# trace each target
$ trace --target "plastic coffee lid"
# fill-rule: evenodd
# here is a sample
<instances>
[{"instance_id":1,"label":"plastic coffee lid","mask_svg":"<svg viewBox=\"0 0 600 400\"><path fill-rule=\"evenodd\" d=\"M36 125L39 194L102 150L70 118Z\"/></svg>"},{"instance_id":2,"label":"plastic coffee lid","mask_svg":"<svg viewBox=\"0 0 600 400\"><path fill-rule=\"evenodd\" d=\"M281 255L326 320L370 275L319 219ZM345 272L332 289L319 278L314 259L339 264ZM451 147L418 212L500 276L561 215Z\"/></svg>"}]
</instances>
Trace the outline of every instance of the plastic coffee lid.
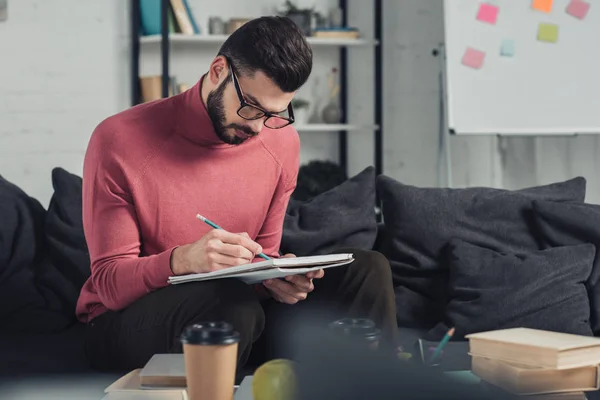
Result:
<instances>
[{"instance_id":1,"label":"plastic coffee lid","mask_svg":"<svg viewBox=\"0 0 600 400\"><path fill-rule=\"evenodd\" d=\"M232 325L226 322L219 321L221 322L203 322L191 325L185 328L180 341L185 344L204 345L221 345L237 343L240 339L239 333L233 330Z\"/></svg>"},{"instance_id":2,"label":"plastic coffee lid","mask_svg":"<svg viewBox=\"0 0 600 400\"><path fill-rule=\"evenodd\" d=\"M344 318L335 321L329 324L330 328L334 331L346 335L354 337L359 337L368 341L376 341L380 338L381 332L377 327L376 329L374 322L369 319L361 318Z\"/></svg>"}]
</instances>

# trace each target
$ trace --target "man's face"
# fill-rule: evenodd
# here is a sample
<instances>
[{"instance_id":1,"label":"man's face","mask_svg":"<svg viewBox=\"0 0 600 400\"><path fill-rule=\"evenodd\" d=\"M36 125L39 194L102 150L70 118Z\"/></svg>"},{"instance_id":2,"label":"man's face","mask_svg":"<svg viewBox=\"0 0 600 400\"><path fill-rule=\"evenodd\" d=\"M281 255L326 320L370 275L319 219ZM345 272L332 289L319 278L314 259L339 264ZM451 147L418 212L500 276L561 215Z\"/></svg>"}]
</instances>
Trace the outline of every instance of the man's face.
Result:
<instances>
[{"instance_id":1,"label":"man's face","mask_svg":"<svg viewBox=\"0 0 600 400\"><path fill-rule=\"evenodd\" d=\"M240 99L236 90L229 68L224 71L224 77L215 89L208 94L206 106L217 136L225 143L237 145L242 143L249 138L258 135L264 126L265 117L253 120L248 120L239 116L237 112L240 107ZM239 86L246 102L267 111L275 113L285 112L295 93L285 93L269 78L262 71L256 71L253 76L237 76Z\"/></svg>"}]
</instances>

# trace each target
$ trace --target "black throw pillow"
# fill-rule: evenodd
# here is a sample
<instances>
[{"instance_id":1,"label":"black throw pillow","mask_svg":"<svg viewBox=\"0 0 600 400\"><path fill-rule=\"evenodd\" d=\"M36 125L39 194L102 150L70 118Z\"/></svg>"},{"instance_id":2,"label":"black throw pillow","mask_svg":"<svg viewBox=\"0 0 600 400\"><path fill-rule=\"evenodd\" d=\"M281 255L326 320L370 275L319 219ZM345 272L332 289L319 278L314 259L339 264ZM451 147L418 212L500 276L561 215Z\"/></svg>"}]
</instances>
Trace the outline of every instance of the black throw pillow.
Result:
<instances>
[{"instance_id":1,"label":"black throw pillow","mask_svg":"<svg viewBox=\"0 0 600 400\"><path fill-rule=\"evenodd\" d=\"M445 321L437 324L428 334L429 340L440 340L450 327L456 328L453 340L464 340L464 336L472 333L507 328L522 327L590 336L592 332L589 322L590 309L585 283L590 274L596 249L592 244L558 247L529 253L513 254L498 252L458 240L451 240L447 249L450 266L448 287L450 299L445 310Z\"/></svg>"},{"instance_id":2,"label":"black throw pillow","mask_svg":"<svg viewBox=\"0 0 600 400\"><path fill-rule=\"evenodd\" d=\"M600 247L600 205L581 203L557 203L545 201L535 201L533 205L535 226L542 241L543 248L590 243L596 246L597 252L594 261L594 265L590 277L586 283L590 302L591 312L590 322L595 336L600 336L600 255L598 251Z\"/></svg>"},{"instance_id":3,"label":"black throw pillow","mask_svg":"<svg viewBox=\"0 0 600 400\"><path fill-rule=\"evenodd\" d=\"M346 181L348 178L343 168L338 164L331 161L321 160L313 160L304 165L299 168L296 187L292 195L292 199L304 202L309 200L323 193L336 187Z\"/></svg>"},{"instance_id":4,"label":"black throw pillow","mask_svg":"<svg viewBox=\"0 0 600 400\"><path fill-rule=\"evenodd\" d=\"M525 252L539 249L537 238L531 233L532 201L536 199L559 201L584 202L587 183L584 178L578 177L564 182L512 191L510 190L480 187L460 188L421 188L401 183L389 177L382 175L377 178L377 187L382 203L382 211L387 233L382 240L380 251L390 259L395 286L398 320L399 325L413 328L430 329L441 319L447 298L446 286L447 268L441 257L441 251L451 238L457 238L498 251L511 252Z\"/></svg>"},{"instance_id":5,"label":"black throw pillow","mask_svg":"<svg viewBox=\"0 0 600 400\"><path fill-rule=\"evenodd\" d=\"M82 211L82 178L59 167L52 170L52 182L54 193L50 201L45 220L45 231L49 256L56 267L66 277L79 292L81 288L91 273L89 254L83 228Z\"/></svg>"},{"instance_id":6,"label":"black throw pillow","mask_svg":"<svg viewBox=\"0 0 600 400\"><path fill-rule=\"evenodd\" d=\"M368 167L360 173L339 185L307 201L291 200L285 216L281 249L281 253L292 253L298 256L305 256L326 254L342 247L352 247L371 251L377 236L377 222L375 212L375 168Z\"/></svg>"},{"instance_id":7,"label":"black throw pillow","mask_svg":"<svg viewBox=\"0 0 600 400\"><path fill-rule=\"evenodd\" d=\"M0 332L37 333L47 333L61 331L72 323L73 316L65 313L61 296L45 285L47 277L54 274L53 266L47 262L43 229L45 210L41 204L18 187L0 176Z\"/></svg>"}]
</instances>

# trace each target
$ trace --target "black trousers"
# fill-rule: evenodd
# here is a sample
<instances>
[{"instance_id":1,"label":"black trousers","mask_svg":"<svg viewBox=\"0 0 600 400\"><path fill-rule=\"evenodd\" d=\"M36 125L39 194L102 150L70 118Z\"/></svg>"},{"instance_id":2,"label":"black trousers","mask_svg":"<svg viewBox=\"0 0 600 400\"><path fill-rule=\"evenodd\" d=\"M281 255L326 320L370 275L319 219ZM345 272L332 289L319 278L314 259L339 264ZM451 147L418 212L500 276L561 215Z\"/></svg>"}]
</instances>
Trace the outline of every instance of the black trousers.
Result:
<instances>
[{"instance_id":1,"label":"black trousers","mask_svg":"<svg viewBox=\"0 0 600 400\"><path fill-rule=\"evenodd\" d=\"M235 279L225 279L168 286L146 295L123 310L105 312L88 323L86 333L86 352L94 368L104 371L126 371L143 367L155 353L182 353L180 335L187 325L202 321L228 321L240 334L238 357L238 368L242 367L249 361L256 365L270 359L286 356L285 330L294 324L294 320L308 315L317 318L365 317L372 319L382 331L382 345L395 346L397 331L395 304L391 273L387 259L378 252L340 248L339 252L354 252L355 261L349 265L325 270L324 278L314 280L314 289L305 300L292 305L279 303L271 299L261 302L254 288Z\"/></svg>"}]
</instances>

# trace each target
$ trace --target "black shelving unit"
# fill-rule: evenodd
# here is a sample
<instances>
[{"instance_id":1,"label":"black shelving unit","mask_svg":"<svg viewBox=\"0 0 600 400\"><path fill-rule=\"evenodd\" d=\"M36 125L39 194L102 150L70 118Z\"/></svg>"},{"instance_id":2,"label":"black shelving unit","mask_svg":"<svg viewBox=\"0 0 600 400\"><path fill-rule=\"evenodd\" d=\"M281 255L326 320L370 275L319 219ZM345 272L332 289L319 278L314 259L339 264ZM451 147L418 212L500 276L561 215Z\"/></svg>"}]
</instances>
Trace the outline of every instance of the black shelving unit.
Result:
<instances>
[{"instance_id":1,"label":"black shelving unit","mask_svg":"<svg viewBox=\"0 0 600 400\"><path fill-rule=\"evenodd\" d=\"M374 164L377 175L383 173L383 129L382 108L383 104L382 65L382 0L373 0L374 12L374 38L378 43L375 47L374 65L375 69L374 88L375 93L374 112L374 123L377 127L374 131ZM131 92L132 96L131 101L132 106L139 104L140 100L139 60L140 54L140 38L141 24L139 0L131 0ZM170 45L168 23L169 0L161 0L161 51L162 73L162 96L167 97L169 93L169 57ZM348 108L347 93L348 78L347 73L347 47L341 46L339 54L340 62L340 87L341 109L343 117L342 123L347 123L347 112ZM348 168L348 132L344 130L338 132L338 138L339 164L347 174ZM339 0L339 6L342 11L343 21L346 25L348 7L347 0Z\"/></svg>"}]
</instances>

